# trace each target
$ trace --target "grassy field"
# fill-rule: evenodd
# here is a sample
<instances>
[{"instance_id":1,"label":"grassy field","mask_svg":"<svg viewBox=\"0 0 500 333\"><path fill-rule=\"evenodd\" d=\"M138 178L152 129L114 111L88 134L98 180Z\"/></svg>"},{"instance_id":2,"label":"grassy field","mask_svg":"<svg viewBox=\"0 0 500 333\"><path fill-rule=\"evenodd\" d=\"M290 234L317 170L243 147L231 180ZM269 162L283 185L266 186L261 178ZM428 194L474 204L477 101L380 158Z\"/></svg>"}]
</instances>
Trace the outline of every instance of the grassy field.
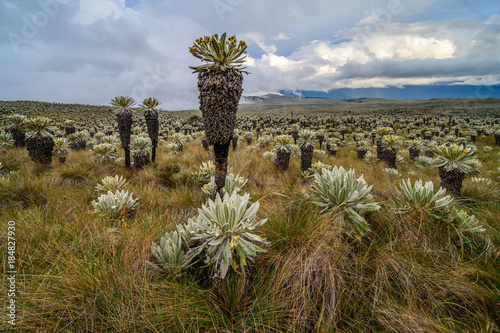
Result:
<instances>
[{"instance_id":1,"label":"grassy field","mask_svg":"<svg viewBox=\"0 0 500 333\"><path fill-rule=\"evenodd\" d=\"M371 165L357 158L354 145L340 146L336 156L324 156L321 162L355 170L357 177L363 175L381 209L364 215L372 230L359 240L344 231L335 214L324 213L312 203L311 190L312 180L301 177L299 157L292 157L289 171L279 172L272 162L261 157L270 148L248 151L242 137L238 148L229 152L229 165L233 172L249 179L242 191L249 193L253 201L260 201L259 217L268 219L267 223L255 232L269 240L267 252L258 254L243 275L231 271L225 280L213 280L194 275L171 279L152 270L146 261L153 260L150 244L195 214L208 198L190 176L202 163L213 159L213 153L203 149L199 138L185 144L183 153L172 155L160 144L156 164L134 172L121 166L95 163L89 150L70 152L64 165L54 159L49 169L31 161L25 149L11 149L0 153L0 161L10 170L20 170L16 181L0 185L1 250L7 254L7 221L15 221L17 274L16 279L16 327L11 327L2 314L1 331L34 332L500 332L500 195L499 148L490 134L477 140L478 157L483 164L480 176L491 179L491 183L475 183L467 176L460 197L453 204L477 218L486 230L481 235L468 235L464 242L453 228L439 217L416 211L403 215L396 207L401 196L400 182L404 179L432 181L437 188L440 181L437 169L418 169L408 158L408 149L400 149L405 161L397 165L400 176L387 173L383 161ZM127 189L140 201L136 212L123 220L107 218L94 213L91 202L97 198L95 187L104 176L123 175L128 181ZM182 169L168 180L159 176L158 169L174 163ZM3 255L1 273L7 275L7 255ZM489 153L481 151L484 146L494 147ZM2 308L5 314L8 300L5 296ZM353 139L346 134L347 143Z\"/></svg>"}]
</instances>

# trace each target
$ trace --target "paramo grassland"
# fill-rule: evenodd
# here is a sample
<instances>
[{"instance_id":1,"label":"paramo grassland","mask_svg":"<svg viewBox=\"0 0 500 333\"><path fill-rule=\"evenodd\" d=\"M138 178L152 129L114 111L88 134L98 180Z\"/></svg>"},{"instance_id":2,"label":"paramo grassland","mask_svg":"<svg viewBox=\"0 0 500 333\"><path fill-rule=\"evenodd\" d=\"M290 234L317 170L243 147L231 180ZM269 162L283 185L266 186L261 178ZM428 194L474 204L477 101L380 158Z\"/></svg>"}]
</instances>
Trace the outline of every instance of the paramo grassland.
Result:
<instances>
[{"instance_id":1,"label":"paramo grassland","mask_svg":"<svg viewBox=\"0 0 500 333\"><path fill-rule=\"evenodd\" d=\"M0 203L2 274L7 274L7 221L16 221L17 308L15 328L2 320L1 331L46 332L500 332L500 101L494 99L402 101L358 99L340 101L267 96L240 105L228 161L229 167L223 198L211 199L214 182L213 154L204 136L200 111L158 112L157 151L153 164L154 139L143 110L134 109L129 143L130 168L125 167L125 151L119 124L110 107L32 102L0 102Z\"/></svg>"}]
</instances>

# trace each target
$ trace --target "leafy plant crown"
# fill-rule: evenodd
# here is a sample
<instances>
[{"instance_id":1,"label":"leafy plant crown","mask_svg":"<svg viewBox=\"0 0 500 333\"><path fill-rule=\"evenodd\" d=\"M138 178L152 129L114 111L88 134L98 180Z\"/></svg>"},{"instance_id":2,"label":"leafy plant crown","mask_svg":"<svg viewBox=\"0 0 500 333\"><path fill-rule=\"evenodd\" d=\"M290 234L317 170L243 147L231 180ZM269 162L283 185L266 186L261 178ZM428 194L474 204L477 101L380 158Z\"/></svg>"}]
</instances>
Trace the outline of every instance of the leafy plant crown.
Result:
<instances>
[{"instance_id":1,"label":"leafy plant crown","mask_svg":"<svg viewBox=\"0 0 500 333\"><path fill-rule=\"evenodd\" d=\"M467 147L464 145L460 145L452 143L452 144L438 146L434 151L436 155L435 160L435 166L444 168L447 171L458 171L466 174L474 172L479 172L477 168L481 166L481 162L473 156L476 150L472 147Z\"/></svg>"},{"instance_id":2,"label":"leafy plant crown","mask_svg":"<svg viewBox=\"0 0 500 333\"><path fill-rule=\"evenodd\" d=\"M189 67L195 71L192 72L215 71L224 71L228 69L233 69L248 74L248 72L243 70L247 67L242 67L246 57L246 51L247 45L243 40L238 43L235 36L229 37L226 41L226 33L224 33L219 37L218 33L211 36L206 36L198 38L189 49L190 53L197 58L206 63L199 66L191 66Z\"/></svg>"},{"instance_id":3,"label":"leafy plant crown","mask_svg":"<svg viewBox=\"0 0 500 333\"><path fill-rule=\"evenodd\" d=\"M116 115L120 115L129 114L132 112L131 109L134 104L135 106L135 101L132 97L126 96L119 96L114 98L113 98L110 103L115 110L114 111Z\"/></svg>"},{"instance_id":4,"label":"leafy plant crown","mask_svg":"<svg viewBox=\"0 0 500 333\"><path fill-rule=\"evenodd\" d=\"M49 131L56 131L57 127L53 123L51 119L43 117L36 117L38 118L24 119L23 121L24 125L21 129L27 134L27 138L30 139L36 137L54 137Z\"/></svg>"}]
</instances>

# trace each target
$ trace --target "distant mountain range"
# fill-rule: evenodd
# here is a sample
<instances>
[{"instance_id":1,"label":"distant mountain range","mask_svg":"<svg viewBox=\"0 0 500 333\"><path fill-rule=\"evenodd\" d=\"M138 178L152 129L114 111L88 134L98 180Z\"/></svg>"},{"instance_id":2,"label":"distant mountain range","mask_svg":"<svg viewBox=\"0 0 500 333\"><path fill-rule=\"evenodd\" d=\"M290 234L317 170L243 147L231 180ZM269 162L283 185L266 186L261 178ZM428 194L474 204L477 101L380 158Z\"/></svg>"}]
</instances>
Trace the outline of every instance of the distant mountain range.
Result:
<instances>
[{"instance_id":1,"label":"distant mountain range","mask_svg":"<svg viewBox=\"0 0 500 333\"><path fill-rule=\"evenodd\" d=\"M500 98L500 85L484 85L480 86L476 85L413 85L400 88L395 87L381 88L366 88L352 89L346 88L331 90L327 92L317 91L280 91L279 93L285 96L295 96L305 98L349 99L352 98L373 98L396 99L421 99L444 98Z\"/></svg>"}]
</instances>

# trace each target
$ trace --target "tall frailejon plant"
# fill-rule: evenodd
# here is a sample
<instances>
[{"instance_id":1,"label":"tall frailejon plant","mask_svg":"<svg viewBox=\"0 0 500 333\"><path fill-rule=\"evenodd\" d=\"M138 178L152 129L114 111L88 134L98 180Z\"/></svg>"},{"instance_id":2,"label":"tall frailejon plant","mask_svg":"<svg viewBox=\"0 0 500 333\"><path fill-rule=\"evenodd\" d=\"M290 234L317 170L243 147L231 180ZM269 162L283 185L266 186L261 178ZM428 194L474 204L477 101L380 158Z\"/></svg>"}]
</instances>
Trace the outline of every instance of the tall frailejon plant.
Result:
<instances>
[{"instance_id":1,"label":"tall frailejon plant","mask_svg":"<svg viewBox=\"0 0 500 333\"><path fill-rule=\"evenodd\" d=\"M154 98L150 97L145 99L140 106L144 112L149 138L151 139L152 145L152 154L151 159L153 163L156 161L156 152L158 144L159 128L158 112L157 107L159 106L159 102Z\"/></svg>"},{"instance_id":2,"label":"tall frailejon plant","mask_svg":"<svg viewBox=\"0 0 500 333\"><path fill-rule=\"evenodd\" d=\"M205 63L199 66L191 67L198 76L198 84L200 108L203 116L204 130L208 141L214 148L216 171L216 188L214 192L214 196L224 187L227 170L227 161L229 148L235 126L237 109L242 92L243 73L247 73L242 66L245 60L247 46L243 40L238 43L235 36L229 37L226 41L226 32L220 36L216 35L198 38L189 49L191 54Z\"/></svg>"},{"instance_id":3,"label":"tall frailejon plant","mask_svg":"<svg viewBox=\"0 0 500 333\"><path fill-rule=\"evenodd\" d=\"M131 108L135 103L134 99L130 97L126 96L119 96L112 99L111 104L114 108L117 119L121 143L121 144L125 151L125 163L126 167L130 168L131 164L130 157L130 144L132 129L132 112Z\"/></svg>"}]
</instances>

